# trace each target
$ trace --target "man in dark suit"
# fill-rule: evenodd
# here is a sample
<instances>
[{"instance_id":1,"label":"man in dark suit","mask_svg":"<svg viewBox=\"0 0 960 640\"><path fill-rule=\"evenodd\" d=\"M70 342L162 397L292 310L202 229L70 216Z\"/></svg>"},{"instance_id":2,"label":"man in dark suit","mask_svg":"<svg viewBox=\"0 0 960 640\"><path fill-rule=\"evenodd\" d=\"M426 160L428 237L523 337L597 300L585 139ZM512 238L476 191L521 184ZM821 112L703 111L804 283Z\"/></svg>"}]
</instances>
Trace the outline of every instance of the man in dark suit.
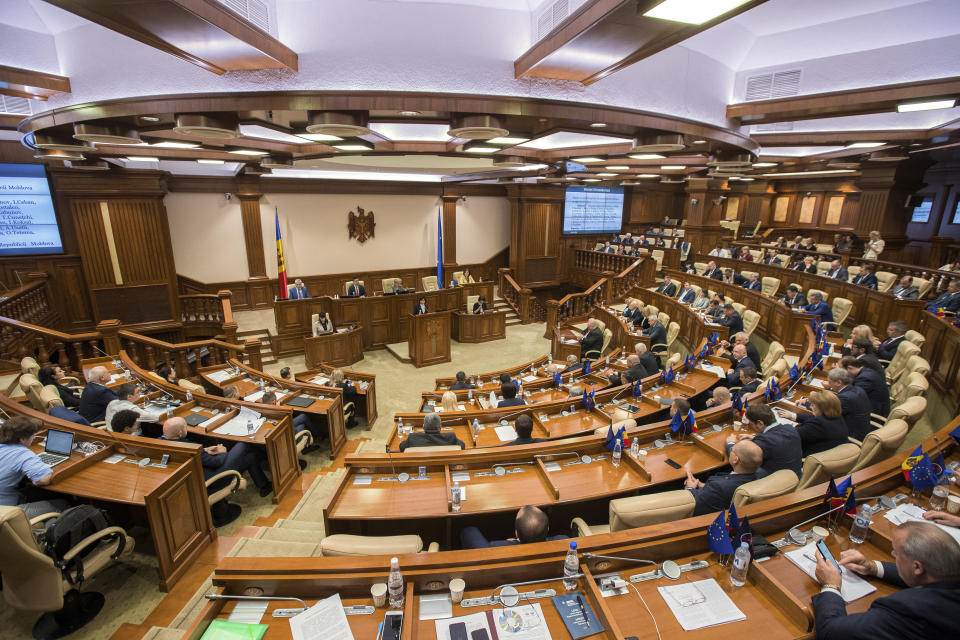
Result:
<instances>
[{"instance_id":1,"label":"man in dark suit","mask_svg":"<svg viewBox=\"0 0 960 640\"><path fill-rule=\"evenodd\" d=\"M897 285L890 290L889 293L899 300L915 300L919 298L919 291L917 287L913 286L913 278L910 276L903 276Z\"/></svg>"},{"instance_id":2,"label":"man in dark suit","mask_svg":"<svg viewBox=\"0 0 960 640\"><path fill-rule=\"evenodd\" d=\"M947 291L925 307L928 311L936 315L939 309L949 312L956 313L960 310L960 280L950 280Z\"/></svg>"},{"instance_id":3,"label":"man in dark suit","mask_svg":"<svg viewBox=\"0 0 960 640\"><path fill-rule=\"evenodd\" d=\"M366 297L365 287L361 284L357 278L354 278L351 283L348 287L347 292L347 297Z\"/></svg>"},{"instance_id":4,"label":"man in dark suit","mask_svg":"<svg viewBox=\"0 0 960 640\"><path fill-rule=\"evenodd\" d=\"M459 370L456 374L456 382L450 386L450 390L454 391L458 390L462 390L475 389L476 386L467 382L465 372Z\"/></svg>"},{"instance_id":5,"label":"man in dark suit","mask_svg":"<svg viewBox=\"0 0 960 640\"><path fill-rule=\"evenodd\" d=\"M740 389L734 391L735 396L742 398L756 391L760 384L755 367L751 365L739 367L738 366Z\"/></svg>"},{"instance_id":6,"label":"man in dark suit","mask_svg":"<svg viewBox=\"0 0 960 640\"><path fill-rule=\"evenodd\" d=\"M723 349L718 351L717 355L727 358L731 363L731 367L737 363L731 351L734 345L743 345L746 350L747 356L760 374L761 370L761 366L762 359L757 349L749 340L749 335L745 332L740 332L733 335L732 339L733 343L725 341L721 342Z\"/></svg>"},{"instance_id":7,"label":"man in dark suit","mask_svg":"<svg viewBox=\"0 0 960 640\"><path fill-rule=\"evenodd\" d=\"M709 261L707 267L703 275L706 277L717 280L723 280L723 271L719 269L714 261Z\"/></svg>"},{"instance_id":8,"label":"man in dark suit","mask_svg":"<svg viewBox=\"0 0 960 640\"><path fill-rule=\"evenodd\" d=\"M465 444L457 438L454 432L445 433L441 433L441 419L439 414L431 413L425 416L423 422L424 433L411 433L404 441L399 444L399 450L402 452L409 447L424 447L454 445L458 445L461 449L465 448Z\"/></svg>"},{"instance_id":9,"label":"man in dark suit","mask_svg":"<svg viewBox=\"0 0 960 640\"><path fill-rule=\"evenodd\" d=\"M688 466L684 466L687 476L684 487L694 495L695 503L694 516L717 512L729 508L734 494L738 487L757 478L756 472L763 462L762 450L749 439L735 444L729 453L728 458L733 471L728 474L714 474L705 483L694 477Z\"/></svg>"},{"instance_id":10,"label":"man in dark suit","mask_svg":"<svg viewBox=\"0 0 960 640\"><path fill-rule=\"evenodd\" d=\"M718 321L721 325L728 327L728 335L733 335L743 331L743 324L741 316L731 304L724 304L723 309L723 314Z\"/></svg>"},{"instance_id":11,"label":"man in dark suit","mask_svg":"<svg viewBox=\"0 0 960 640\"><path fill-rule=\"evenodd\" d=\"M750 276L749 280L742 285L744 289L760 292L762 289L762 284L759 278L759 275L754 273Z\"/></svg>"},{"instance_id":12,"label":"man in dark suit","mask_svg":"<svg viewBox=\"0 0 960 640\"><path fill-rule=\"evenodd\" d=\"M724 274L723 281L729 284L742 287L747 281L745 277L729 268L724 269Z\"/></svg>"},{"instance_id":13,"label":"man in dark suit","mask_svg":"<svg viewBox=\"0 0 960 640\"><path fill-rule=\"evenodd\" d=\"M591 352L600 352L603 345L603 333L594 318L588 319L586 330L580 340L581 352L581 361Z\"/></svg>"},{"instance_id":14,"label":"man in dark suit","mask_svg":"<svg viewBox=\"0 0 960 640\"><path fill-rule=\"evenodd\" d=\"M305 286L303 284L302 280L297 278L293 286L288 289L288 299L305 299L311 297Z\"/></svg>"},{"instance_id":15,"label":"man in dark suit","mask_svg":"<svg viewBox=\"0 0 960 640\"><path fill-rule=\"evenodd\" d=\"M792 307L804 306L807 304L807 300L803 293L799 289L796 285L790 285L787 289L787 294L781 298L781 301Z\"/></svg>"},{"instance_id":16,"label":"man in dark suit","mask_svg":"<svg viewBox=\"0 0 960 640\"><path fill-rule=\"evenodd\" d=\"M878 287L878 281L872 265L864 265L859 273L853 278L852 283L876 290Z\"/></svg>"},{"instance_id":17,"label":"man in dark suit","mask_svg":"<svg viewBox=\"0 0 960 640\"><path fill-rule=\"evenodd\" d=\"M644 378L651 374L640 362L639 356L635 354L630 354L627 358L627 364L628 368L625 371L611 374L608 378L612 386L617 386Z\"/></svg>"},{"instance_id":18,"label":"man in dark suit","mask_svg":"<svg viewBox=\"0 0 960 640\"><path fill-rule=\"evenodd\" d=\"M514 383L501 385L501 395L504 399L499 401L497 408L501 408L515 406L522 406L526 404L525 400L521 397L517 398L517 388Z\"/></svg>"},{"instance_id":19,"label":"man in dark suit","mask_svg":"<svg viewBox=\"0 0 960 640\"><path fill-rule=\"evenodd\" d=\"M843 266L839 260L833 260L829 269L825 275L830 278L844 281L845 282L849 280L849 274L847 269Z\"/></svg>"},{"instance_id":20,"label":"man in dark suit","mask_svg":"<svg viewBox=\"0 0 960 640\"><path fill-rule=\"evenodd\" d=\"M753 362L747 355L745 346L741 344L736 344L732 350L732 355L734 362L732 367L727 370L727 386L741 386L741 379L740 370L746 367L753 369L753 375L756 376L756 369Z\"/></svg>"},{"instance_id":21,"label":"man in dark suit","mask_svg":"<svg viewBox=\"0 0 960 640\"><path fill-rule=\"evenodd\" d=\"M562 373L567 373L576 371L582 369L584 365L584 363L578 360L576 356L572 355L568 355L566 359L566 367L562 371Z\"/></svg>"},{"instance_id":22,"label":"man in dark suit","mask_svg":"<svg viewBox=\"0 0 960 640\"><path fill-rule=\"evenodd\" d=\"M418 302L418 303L414 308L413 315L417 315L429 313L429 312L425 297L421 297Z\"/></svg>"},{"instance_id":23,"label":"man in dark suit","mask_svg":"<svg viewBox=\"0 0 960 640\"><path fill-rule=\"evenodd\" d=\"M603 248L602 246L601 252L608 253L615 253L616 251L611 245L611 244L609 241L605 242Z\"/></svg>"},{"instance_id":24,"label":"man in dark suit","mask_svg":"<svg viewBox=\"0 0 960 640\"><path fill-rule=\"evenodd\" d=\"M762 466L756 471L758 479L785 468L796 473L799 479L802 471L802 442L798 431L794 426L787 424L779 424L773 410L766 404L750 405L745 414L748 427L755 433L728 436L726 446L728 453L737 441L748 439L761 448L763 455Z\"/></svg>"},{"instance_id":25,"label":"man in dark suit","mask_svg":"<svg viewBox=\"0 0 960 640\"><path fill-rule=\"evenodd\" d=\"M641 364L649 376L659 372L660 366L656 356L650 352L645 344L639 341L635 346L635 351Z\"/></svg>"},{"instance_id":26,"label":"man in dark suit","mask_svg":"<svg viewBox=\"0 0 960 640\"><path fill-rule=\"evenodd\" d=\"M848 614L840 589L842 585L841 572L817 552L815 575L821 586L820 593L812 596L817 638L821 640L878 640L882 638L894 638L906 640L929 640L957 636L957 612L960 608L960 546L949 533L930 522L910 521L898 526L892 535L892 554L895 562L881 562L867 559L859 550L851 549L842 552L839 559L840 565L862 576L874 577L902 589L887 596L875 599L864 613Z\"/></svg>"},{"instance_id":27,"label":"man in dark suit","mask_svg":"<svg viewBox=\"0 0 960 640\"><path fill-rule=\"evenodd\" d=\"M718 299L715 298L709 301L707 309L705 310L706 314L711 320L716 321L723 316L723 307Z\"/></svg>"},{"instance_id":28,"label":"man in dark suit","mask_svg":"<svg viewBox=\"0 0 960 640\"><path fill-rule=\"evenodd\" d=\"M833 317L832 308L822 299L822 295L817 292L812 292L809 297L809 303L801 309L804 312L819 316L820 322L833 322Z\"/></svg>"},{"instance_id":29,"label":"man in dark suit","mask_svg":"<svg viewBox=\"0 0 960 640\"><path fill-rule=\"evenodd\" d=\"M872 342L868 339L864 338L857 338L851 342L850 350L850 355L860 361L861 365L871 369L878 373L881 379L885 379L883 367L876 355L873 352Z\"/></svg>"},{"instance_id":30,"label":"man in dark suit","mask_svg":"<svg viewBox=\"0 0 960 640\"><path fill-rule=\"evenodd\" d=\"M515 422L515 430L517 434L517 438L510 442L500 445L501 446L509 446L543 442L544 439L532 437L533 424L532 419L529 415L524 414L518 417Z\"/></svg>"},{"instance_id":31,"label":"man in dark suit","mask_svg":"<svg viewBox=\"0 0 960 640\"><path fill-rule=\"evenodd\" d=\"M883 374L865 366L863 362L852 356L842 358L841 364L852 378L851 384L863 390L869 402L871 412L886 417L890 410L890 399L889 390Z\"/></svg>"},{"instance_id":32,"label":"man in dark suit","mask_svg":"<svg viewBox=\"0 0 960 640\"><path fill-rule=\"evenodd\" d=\"M895 321L888 324L887 331L888 338L881 343L877 348L877 354L880 359L888 361L892 360L896 353L900 345L905 339L905 334L908 329L907 325L901 321Z\"/></svg>"},{"instance_id":33,"label":"man in dark suit","mask_svg":"<svg viewBox=\"0 0 960 640\"><path fill-rule=\"evenodd\" d=\"M622 314L625 319L632 324L634 324L642 318L642 312L639 307L639 303L635 300L631 300L628 306L624 310Z\"/></svg>"},{"instance_id":34,"label":"man in dark suit","mask_svg":"<svg viewBox=\"0 0 960 640\"><path fill-rule=\"evenodd\" d=\"M876 429L870 422L871 405L863 389L851 385L852 379L847 370L841 367L835 367L828 372L826 388L834 392L840 401L842 409L842 416L848 429L849 436L862 442L868 433Z\"/></svg>"},{"instance_id":35,"label":"man in dark suit","mask_svg":"<svg viewBox=\"0 0 960 640\"><path fill-rule=\"evenodd\" d=\"M648 328L642 331L642 335L650 338L650 345L653 347L660 344L665 345L666 343L666 329L656 316L651 314L647 319L648 323Z\"/></svg>"},{"instance_id":36,"label":"man in dark suit","mask_svg":"<svg viewBox=\"0 0 960 640\"><path fill-rule=\"evenodd\" d=\"M803 240L802 236L796 236L794 242L788 246L791 249L803 249Z\"/></svg>"},{"instance_id":37,"label":"man in dark suit","mask_svg":"<svg viewBox=\"0 0 960 640\"><path fill-rule=\"evenodd\" d=\"M104 420L107 405L118 398L115 392L105 386L111 381L111 375L104 366L96 366L90 370L88 382L81 394L79 406L77 410L80 415L91 423Z\"/></svg>"},{"instance_id":38,"label":"man in dark suit","mask_svg":"<svg viewBox=\"0 0 960 640\"><path fill-rule=\"evenodd\" d=\"M689 282L684 282L683 287L678 295L678 302L682 304L692 304L696 298L696 292Z\"/></svg>"},{"instance_id":39,"label":"man in dark suit","mask_svg":"<svg viewBox=\"0 0 960 640\"><path fill-rule=\"evenodd\" d=\"M675 297L677 293L677 286L668 275L664 275L661 285L655 290L669 297Z\"/></svg>"},{"instance_id":40,"label":"man in dark suit","mask_svg":"<svg viewBox=\"0 0 960 640\"><path fill-rule=\"evenodd\" d=\"M515 521L515 538L504 540L489 541L477 527L471 526L465 527L460 533L462 549L467 549L510 546L520 544L566 539L567 535L558 535L547 537L549 530L549 520L545 513L536 506L524 506L518 511Z\"/></svg>"}]
</instances>

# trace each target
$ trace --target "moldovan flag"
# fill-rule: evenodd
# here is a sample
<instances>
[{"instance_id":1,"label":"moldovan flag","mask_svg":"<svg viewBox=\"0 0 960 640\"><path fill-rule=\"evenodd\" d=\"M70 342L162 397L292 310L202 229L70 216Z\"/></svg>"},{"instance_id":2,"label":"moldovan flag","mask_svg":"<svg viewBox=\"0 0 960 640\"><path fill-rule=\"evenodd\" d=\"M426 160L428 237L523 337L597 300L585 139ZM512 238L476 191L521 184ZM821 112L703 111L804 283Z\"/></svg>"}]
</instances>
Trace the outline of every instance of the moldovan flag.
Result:
<instances>
[{"instance_id":1,"label":"moldovan flag","mask_svg":"<svg viewBox=\"0 0 960 640\"><path fill-rule=\"evenodd\" d=\"M279 299L287 299L288 295L288 290L287 277L283 247L278 215L277 209L275 208L276 249L277 257L278 282L279 292Z\"/></svg>"}]
</instances>

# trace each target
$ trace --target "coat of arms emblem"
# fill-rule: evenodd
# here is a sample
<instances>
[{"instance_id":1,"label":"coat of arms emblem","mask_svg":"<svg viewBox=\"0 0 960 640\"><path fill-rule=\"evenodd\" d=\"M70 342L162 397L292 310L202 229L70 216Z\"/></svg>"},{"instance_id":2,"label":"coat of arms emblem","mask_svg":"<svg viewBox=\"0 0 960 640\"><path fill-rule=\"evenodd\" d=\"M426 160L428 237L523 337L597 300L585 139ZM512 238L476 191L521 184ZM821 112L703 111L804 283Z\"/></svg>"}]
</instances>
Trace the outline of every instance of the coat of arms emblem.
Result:
<instances>
[{"instance_id":1,"label":"coat of arms emblem","mask_svg":"<svg viewBox=\"0 0 960 640\"><path fill-rule=\"evenodd\" d=\"M348 225L349 239L356 238L360 243L364 243L368 238L374 237L374 232L375 224L373 212L365 212L364 209L358 206L356 213L353 211L348 212Z\"/></svg>"}]
</instances>

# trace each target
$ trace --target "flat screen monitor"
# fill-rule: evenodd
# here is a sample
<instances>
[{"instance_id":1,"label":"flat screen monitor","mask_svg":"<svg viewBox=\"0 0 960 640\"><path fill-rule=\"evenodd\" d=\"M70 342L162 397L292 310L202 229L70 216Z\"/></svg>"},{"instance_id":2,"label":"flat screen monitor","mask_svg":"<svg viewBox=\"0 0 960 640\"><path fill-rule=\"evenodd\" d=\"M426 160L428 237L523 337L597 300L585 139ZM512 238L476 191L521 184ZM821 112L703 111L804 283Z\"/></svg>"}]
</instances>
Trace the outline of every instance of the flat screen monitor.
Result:
<instances>
[{"instance_id":1,"label":"flat screen monitor","mask_svg":"<svg viewBox=\"0 0 960 640\"><path fill-rule=\"evenodd\" d=\"M563 234L609 234L621 232L624 204L624 189L620 187L571 186L566 189L564 205Z\"/></svg>"},{"instance_id":2,"label":"flat screen monitor","mask_svg":"<svg viewBox=\"0 0 960 640\"><path fill-rule=\"evenodd\" d=\"M17 255L63 253L63 249L50 189L44 166L40 164L0 164L0 255Z\"/></svg>"}]
</instances>

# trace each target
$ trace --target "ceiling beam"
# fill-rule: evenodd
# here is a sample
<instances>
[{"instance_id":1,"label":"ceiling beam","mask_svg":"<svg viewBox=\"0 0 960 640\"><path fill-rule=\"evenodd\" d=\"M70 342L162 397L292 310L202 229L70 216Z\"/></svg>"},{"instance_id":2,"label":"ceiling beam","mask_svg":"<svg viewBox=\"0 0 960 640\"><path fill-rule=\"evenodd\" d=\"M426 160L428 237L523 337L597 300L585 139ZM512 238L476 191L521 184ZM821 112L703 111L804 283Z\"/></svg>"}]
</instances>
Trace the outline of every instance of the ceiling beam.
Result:
<instances>
[{"instance_id":1,"label":"ceiling beam","mask_svg":"<svg viewBox=\"0 0 960 640\"><path fill-rule=\"evenodd\" d=\"M668 48L763 3L767 0L752 0L710 21L697 25L646 17L642 15L663 0L588 0L583 5L540 41L536 43L514 62L515 77L537 77L575 81L588 85Z\"/></svg>"},{"instance_id":2,"label":"ceiling beam","mask_svg":"<svg viewBox=\"0 0 960 640\"><path fill-rule=\"evenodd\" d=\"M64 92L69 93L71 90L69 78L52 74L36 71L0 65L0 94L16 97L46 101L49 96Z\"/></svg>"},{"instance_id":3,"label":"ceiling beam","mask_svg":"<svg viewBox=\"0 0 960 640\"><path fill-rule=\"evenodd\" d=\"M44 0L49 3L104 27L187 61L219 75L232 70L251 70L277 68L298 69L298 55L266 32L255 27L215 0L157 0L148 2L124 0Z\"/></svg>"},{"instance_id":4,"label":"ceiling beam","mask_svg":"<svg viewBox=\"0 0 960 640\"><path fill-rule=\"evenodd\" d=\"M726 118L739 119L742 124L760 124L897 111L897 104L904 102L955 98L960 97L960 76L912 82L859 88L783 98L738 103L727 105Z\"/></svg>"}]
</instances>

